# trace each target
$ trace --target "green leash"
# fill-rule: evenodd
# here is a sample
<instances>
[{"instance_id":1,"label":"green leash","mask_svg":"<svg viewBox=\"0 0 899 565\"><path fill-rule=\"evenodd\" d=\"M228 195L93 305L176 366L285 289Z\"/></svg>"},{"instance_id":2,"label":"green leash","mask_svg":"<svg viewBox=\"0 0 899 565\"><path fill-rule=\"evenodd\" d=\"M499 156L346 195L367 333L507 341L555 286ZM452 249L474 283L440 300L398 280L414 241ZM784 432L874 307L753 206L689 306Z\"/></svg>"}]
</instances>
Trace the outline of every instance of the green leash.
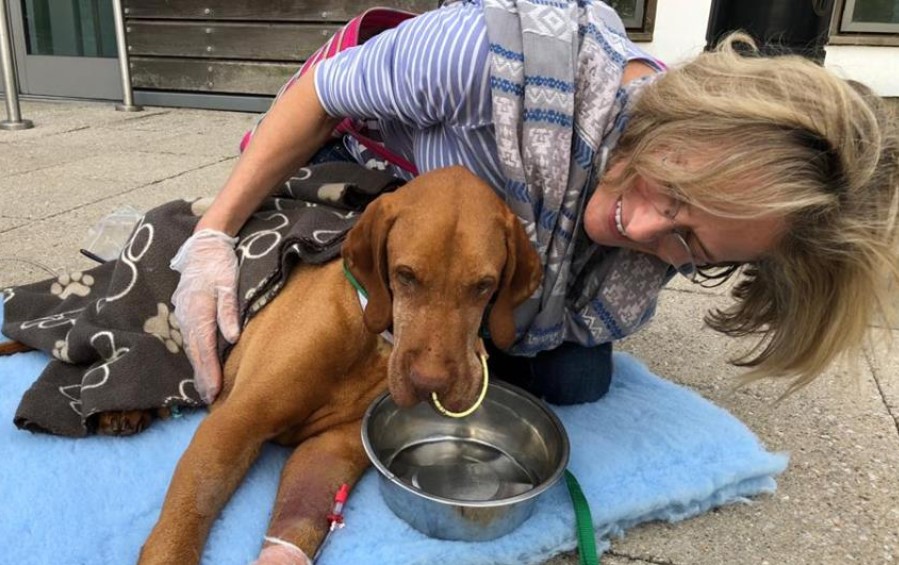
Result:
<instances>
[{"instance_id":1,"label":"green leash","mask_svg":"<svg viewBox=\"0 0 899 565\"><path fill-rule=\"evenodd\" d=\"M566 470L565 477L569 492L575 512L579 560L580 565L599 565L600 561L596 549L595 534L593 529L591 512L588 503L576 478L570 471Z\"/></svg>"}]
</instances>

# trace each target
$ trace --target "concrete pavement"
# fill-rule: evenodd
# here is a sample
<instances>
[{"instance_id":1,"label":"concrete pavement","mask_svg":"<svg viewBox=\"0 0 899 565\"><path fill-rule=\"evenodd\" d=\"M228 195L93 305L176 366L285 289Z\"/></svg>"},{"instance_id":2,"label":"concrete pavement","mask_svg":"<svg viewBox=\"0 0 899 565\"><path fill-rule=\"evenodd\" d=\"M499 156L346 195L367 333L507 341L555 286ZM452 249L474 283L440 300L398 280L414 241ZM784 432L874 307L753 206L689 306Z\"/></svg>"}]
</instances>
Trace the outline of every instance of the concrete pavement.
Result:
<instances>
[{"instance_id":1,"label":"concrete pavement","mask_svg":"<svg viewBox=\"0 0 899 565\"><path fill-rule=\"evenodd\" d=\"M606 565L660 564L673 565L767 564L772 565L884 564L899 562L899 348L869 352L861 361L857 380L834 369L799 393L777 403L784 383L764 382L734 390L739 371L725 362L741 345L702 326L702 315L707 309L728 303L724 292L679 283L664 292L656 319L647 329L619 345L645 361L656 373L688 386L738 416L771 450L789 452L792 460L774 495L757 498L751 504L730 506L678 524L648 524L631 530L602 558ZM112 104L24 101L21 114L35 123L35 129L0 133L0 287L47 278L43 268L80 269L94 264L77 254L90 227L103 216L127 204L143 211L175 198L215 194L235 163L238 139L256 117L248 114L148 107L141 113L115 113ZM575 565L577 556L569 555L551 560L548 565ZM880 333L899 340L899 329L879 328Z\"/></svg>"}]
</instances>

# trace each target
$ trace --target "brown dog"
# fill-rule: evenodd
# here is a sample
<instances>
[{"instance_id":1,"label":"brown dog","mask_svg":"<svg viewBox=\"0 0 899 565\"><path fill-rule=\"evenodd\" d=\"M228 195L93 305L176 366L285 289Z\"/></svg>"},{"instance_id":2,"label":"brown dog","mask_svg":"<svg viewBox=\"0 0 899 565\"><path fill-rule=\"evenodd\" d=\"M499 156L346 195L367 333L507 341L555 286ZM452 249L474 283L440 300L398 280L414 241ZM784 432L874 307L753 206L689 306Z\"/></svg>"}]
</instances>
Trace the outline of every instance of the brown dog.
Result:
<instances>
[{"instance_id":1,"label":"brown dog","mask_svg":"<svg viewBox=\"0 0 899 565\"><path fill-rule=\"evenodd\" d=\"M447 409L460 412L474 403L483 379L478 356L484 349L478 335L491 296L496 298L486 320L494 343L504 349L516 338L512 310L535 291L541 276L540 261L519 221L485 183L463 168L455 167L426 173L368 206L342 248L343 261L297 268L278 297L248 324L225 365L223 389L177 466L158 521L141 551L141 565L198 563L210 527L267 440L297 446L284 468L265 543L258 563L306 563L298 548L311 557L325 535L331 502L341 483L353 484L368 465L360 439L361 419L367 407L386 387L401 407L428 400L434 391ZM363 316L358 295L344 273L344 262L370 295ZM393 348L379 333L391 328L396 342Z\"/></svg>"}]
</instances>

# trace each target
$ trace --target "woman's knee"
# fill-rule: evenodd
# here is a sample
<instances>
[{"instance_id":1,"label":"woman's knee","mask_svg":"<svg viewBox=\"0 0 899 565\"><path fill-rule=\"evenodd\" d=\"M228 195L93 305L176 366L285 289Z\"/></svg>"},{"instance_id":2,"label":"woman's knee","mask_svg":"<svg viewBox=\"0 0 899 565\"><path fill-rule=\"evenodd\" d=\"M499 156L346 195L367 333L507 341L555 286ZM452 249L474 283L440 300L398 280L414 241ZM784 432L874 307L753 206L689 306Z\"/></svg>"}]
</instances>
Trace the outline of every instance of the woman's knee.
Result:
<instances>
[{"instance_id":1,"label":"woman's knee","mask_svg":"<svg viewBox=\"0 0 899 565\"><path fill-rule=\"evenodd\" d=\"M534 360L534 380L537 394L552 404L566 405L597 401L603 397L610 388L612 372L612 343L607 343L592 347L586 347L571 343L563 343L559 348L539 354Z\"/></svg>"},{"instance_id":2,"label":"woman's knee","mask_svg":"<svg viewBox=\"0 0 899 565\"><path fill-rule=\"evenodd\" d=\"M566 405L596 401L604 396L610 388L612 369L612 344L608 343L593 347L586 347L572 343L564 343L555 349L541 352L532 358L510 356L488 345L490 369L498 378L516 385L553 404Z\"/></svg>"}]
</instances>

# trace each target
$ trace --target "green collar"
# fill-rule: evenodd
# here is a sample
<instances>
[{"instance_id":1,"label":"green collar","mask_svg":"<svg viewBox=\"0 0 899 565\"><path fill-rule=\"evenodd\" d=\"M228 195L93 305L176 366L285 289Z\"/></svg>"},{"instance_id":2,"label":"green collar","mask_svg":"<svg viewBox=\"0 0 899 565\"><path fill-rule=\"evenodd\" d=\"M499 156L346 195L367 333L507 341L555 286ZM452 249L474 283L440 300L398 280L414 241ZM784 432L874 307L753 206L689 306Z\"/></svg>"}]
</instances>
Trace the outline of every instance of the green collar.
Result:
<instances>
[{"instance_id":1,"label":"green collar","mask_svg":"<svg viewBox=\"0 0 899 565\"><path fill-rule=\"evenodd\" d=\"M357 290L357 292L367 299L368 297L367 293L364 288L349 270L346 263L344 261L343 266L344 274L353 287Z\"/></svg>"}]
</instances>

